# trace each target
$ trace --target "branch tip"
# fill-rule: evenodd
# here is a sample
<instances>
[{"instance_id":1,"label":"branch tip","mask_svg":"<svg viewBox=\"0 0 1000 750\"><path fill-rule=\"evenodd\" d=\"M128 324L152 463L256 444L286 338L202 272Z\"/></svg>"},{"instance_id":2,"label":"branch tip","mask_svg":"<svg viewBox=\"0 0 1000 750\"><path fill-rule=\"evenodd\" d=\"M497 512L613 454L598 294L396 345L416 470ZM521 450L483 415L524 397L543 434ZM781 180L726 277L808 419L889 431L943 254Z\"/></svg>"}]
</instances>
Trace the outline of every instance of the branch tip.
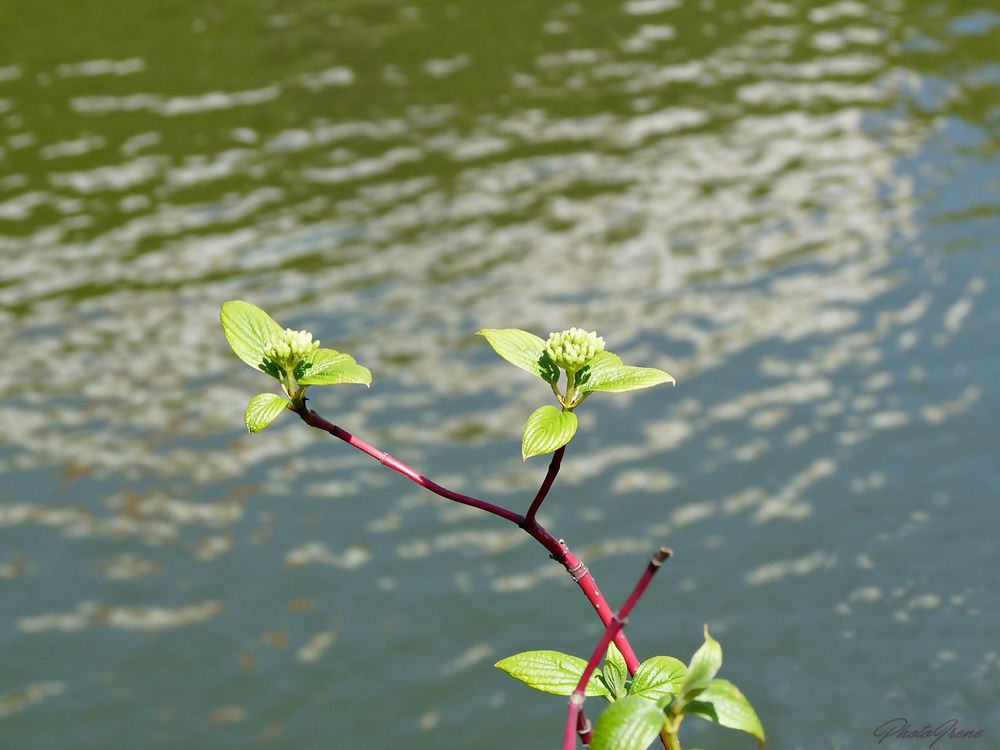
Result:
<instances>
[{"instance_id":1,"label":"branch tip","mask_svg":"<svg viewBox=\"0 0 1000 750\"><path fill-rule=\"evenodd\" d=\"M665 547L661 547L653 556L651 560L651 564L657 567L661 566L663 563L673 555L672 549Z\"/></svg>"}]
</instances>

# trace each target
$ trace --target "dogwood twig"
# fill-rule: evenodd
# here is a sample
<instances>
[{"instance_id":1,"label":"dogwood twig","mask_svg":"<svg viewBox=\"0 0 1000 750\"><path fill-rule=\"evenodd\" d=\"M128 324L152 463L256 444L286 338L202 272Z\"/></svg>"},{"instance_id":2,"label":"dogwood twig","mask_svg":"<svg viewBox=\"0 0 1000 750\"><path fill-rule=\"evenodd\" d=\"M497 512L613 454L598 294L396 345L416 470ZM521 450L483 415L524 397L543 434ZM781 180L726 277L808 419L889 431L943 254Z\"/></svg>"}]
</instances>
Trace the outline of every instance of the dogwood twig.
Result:
<instances>
[{"instance_id":1,"label":"dogwood twig","mask_svg":"<svg viewBox=\"0 0 1000 750\"><path fill-rule=\"evenodd\" d=\"M652 557L635 587L619 611L612 618L581 676L577 685L570 697L564 740L564 750L575 750L579 721L585 697L586 688L599 663L606 655L609 645L621 632L628 619L630 612L642 596L656 573L672 553L668 548L662 547Z\"/></svg>"},{"instance_id":2,"label":"dogwood twig","mask_svg":"<svg viewBox=\"0 0 1000 750\"><path fill-rule=\"evenodd\" d=\"M306 424L342 440L374 458L384 465L396 471L422 487L446 499L476 508L500 517L517 525L544 546L552 558L564 566L594 608L605 627L610 625L613 612L588 569L562 539L557 539L532 517L522 516L514 511L474 497L453 491L427 478L411 467L322 417L314 411L303 406L297 413ZM564 449L559 449L553 456L547 474L529 510L537 510L548 493L559 471ZM631 675L638 668L639 660L626 636L622 633L615 637L615 643L621 652Z\"/></svg>"},{"instance_id":3,"label":"dogwood twig","mask_svg":"<svg viewBox=\"0 0 1000 750\"><path fill-rule=\"evenodd\" d=\"M545 478L536 495L524 518L522 526L527 526L534 523L536 514L546 497L559 471L566 447L564 446L557 449L553 455L548 468Z\"/></svg>"}]
</instances>

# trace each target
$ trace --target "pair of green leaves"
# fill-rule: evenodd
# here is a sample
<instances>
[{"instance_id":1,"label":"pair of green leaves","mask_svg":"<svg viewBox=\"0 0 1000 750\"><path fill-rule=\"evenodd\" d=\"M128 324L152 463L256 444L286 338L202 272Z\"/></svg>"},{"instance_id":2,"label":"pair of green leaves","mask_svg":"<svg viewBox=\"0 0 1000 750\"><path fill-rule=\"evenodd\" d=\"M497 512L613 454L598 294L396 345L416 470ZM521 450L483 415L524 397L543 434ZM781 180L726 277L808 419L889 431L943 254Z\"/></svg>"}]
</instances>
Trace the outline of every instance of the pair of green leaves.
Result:
<instances>
[{"instance_id":1,"label":"pair of green leaves","mask_svg":"<svg viewBox=\"0 0 1000 750\"><path fill-rule=\"evenodd\" d=\"M638 695L654 702L677 692L686 677L686 666L672 657L656 656L642 663L630 682L625 660L615 645L610 644L602 669L597 669L586 687L586 696L602 696L613 703L630 695ZM528 651L511 656L496 663L497 667L536 690L557 695L569 696L576 687L588 663L577 657L556 651Z\"/></svg>"},{"instance_id":2,"label":"pair of green leaves","mask_svg":"<svg viewBox=\"0 0 1000 750\"><path fill-rule=\"evenodd\" d=\"M756 738L760 747L765 743L765 733L756 712L740 690L731 681L715 678L722 664L722 652L720 644L710 635L706 625L703 645L695 652L677 689L656 697L636 691L635 686L639 679L638 673L633 681L630 695L617 702L602 714L594 729L591 750L646 750L663 731L676 734L684 716L695 715L723 726L747 732Z\"/></svg>"},{"instance_id":3,"label":"pair of green leaves","mask_svg":"<svg viewBox=\"0 0 1000 750\"><path fill-rule=\"evenodd\" d=\"M368 369L358 364L350 355L331 349L318 348L296 365L292 373L284 372L265 356L264 351L273 337L282 335L283 329L270 316L257 306L240 300L223 303L220 317L226 338L236 355L248 365L269 375L281 383L286 396L270 393L260 393L252 398L245 412L245 421L248 431L253 434L265 428L285 409L293 406L293 401L301 402L307 386L352 383L370 386L371 374Z\"/></svg>"},{"instance_id":4,"label":"pair of green leaves","mask_svg":"<svg viewBox=\"0 0 1000 750\"><path fill-rule=\"evenodd\" d=\"M499 356L549 384L561 402L562 408L546 405L533 412L526 422L522 436L522 456L525 460L530 457L550 453L566 445L575 435L579 423L573 409L592 392L621 392L635 390L675 381L667 372L653 368L626 366L617 355L606 351L597 354L579 370L568 376L568 392L562 395L557 388L560 372L546 352L546 342L534 334L518 329L482 329L478 333L484 336ZM564 395L570 400L565 403Z\"/></svg>"},{"instance_id":5,"label":"pair of green leaves","mask_svg":"<svg viewBox=\"0 0 1000 750\"><path fill-rule=\"evenodd\" d=\"M706 626L704 642L687 665L670 656L655 656L642 663L630 682L625 662L617 648L611 644L602 669L596 670L586 689L586 696L603 697L613 703L601 716L593 730L591 750L646 750L664 730L675 733L685 715L696 715L721 725L750 733L763 745L765 737L760 721L751 705L735 685L726 680L715 677L722 665L721 645L711 637ZM586 666L586 660L556 651L527 651L501 660L496 666L534 689L567 697L573 692Z\"/></svg>"}]
</instances>

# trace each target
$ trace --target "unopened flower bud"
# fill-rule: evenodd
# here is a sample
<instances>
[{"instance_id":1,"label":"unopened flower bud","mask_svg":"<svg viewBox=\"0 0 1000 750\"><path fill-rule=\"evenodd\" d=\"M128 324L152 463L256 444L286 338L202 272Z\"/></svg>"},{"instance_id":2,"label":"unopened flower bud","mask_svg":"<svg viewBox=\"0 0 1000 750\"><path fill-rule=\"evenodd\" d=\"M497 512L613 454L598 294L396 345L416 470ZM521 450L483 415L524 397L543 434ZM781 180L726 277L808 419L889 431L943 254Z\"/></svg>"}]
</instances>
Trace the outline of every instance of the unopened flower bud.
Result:
<instances>
[{"instance_id":1,"label":"unopened flower bud","mask_svg":"<svg viewBox=\"0 0 1000 750\"><path fill-rule=\"evenodd\" d=\"M266 358L281 368L293 368L308 357L319 348L319 341L313 341L312 334L307 331L298 331L290 329L286 329L271 338L265 346L263 352Z\"/></svg>"},{"instance_id":2,"label":"unopened flower bud","mask_svg":"<svg viewBox=\"0 0 1000 750\"><path fill-rule=\"evenodd\" d=\"M604 350L605 341L593 331L589 332L573 327L567 330L550 333L546 345L546 352L555 365L563 369L575 372Z\"/></svg>"}]
</instances>

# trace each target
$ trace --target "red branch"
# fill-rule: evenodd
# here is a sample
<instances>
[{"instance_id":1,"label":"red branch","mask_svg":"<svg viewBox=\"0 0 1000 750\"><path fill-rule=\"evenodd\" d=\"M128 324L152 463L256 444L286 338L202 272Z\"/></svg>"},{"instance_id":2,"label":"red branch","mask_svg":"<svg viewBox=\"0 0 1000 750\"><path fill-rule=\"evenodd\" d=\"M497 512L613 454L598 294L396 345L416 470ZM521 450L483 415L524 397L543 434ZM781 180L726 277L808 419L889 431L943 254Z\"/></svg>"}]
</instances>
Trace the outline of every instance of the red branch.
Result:
<instances>
[{"instance_id":1,"label":"red branch","mask_svg":"<svg viewBox=\"0 0 1000 750\"><path fill-rule=\"evenodd\" d=\"M581 706L577 720L577 731L582 743L585 747L589 747L592 739L592 727L591 723L583 711Z\"/></svg>"},{"instance_id":2,"label":"red branch","mask_svg":"<svg viewBox=\"0 0 1000 750\"><path fill-rule=\"evenodd\" d=\"M550 462L546 476L537 493L528 511L525 515L522 526L529 526L534 524L536 514L546 497L560 469L561 464L566 448L563 446L556 450Z\"/></svg>"},{"instance_id":3,"label":"red branch","mask_svg":"<svg viewBox=\"0 0 1000 750\"><path fill-rule=\"evenodd\" d=\"M557 539L536 521L535 515L548 493L559 471L565 447L558 449L553 455L546 476L525 517L504 507L464 494L455 492L427 478L411 467L325 419L313 411L304 407L297 413L305 423L346 442L428 490L446 499L482 510L516 524L546 548L552 558L564 566L594 608L606 629L611 629L613 622L613 612L586 566L568 547L562 539ZM630 674L634 675L640 662L626 636L620 628L611 635L625 661ZM580 736L589 742L589 727L581 719Z\"/></svg>"},{"instance_id":4,"label":"red branch","mask_svg":"<svg viewBox=\"0 0 1000 750\"><path fill-rule=\"evenodd\" d=\"M444 498L488 512L520 525L523 519L515 512L482 500L450 490L425 477L412 468L343 429L319 416L316 412L303 410L299 416L310 426L323 430L371 456L386 466L402 474L419 485Z\"/></svg>"},{"instance_id":5,"label":"red branch","mask_svg":"<svg viewBox=\"0 0 1000 750\"><path fill-rule=\"evenodd\" d=\"M570 697L564 740L564 750L576 750L576 736L578 732L586 688L598 665L605 656L612 640L619 636L632 610L644 593L652 579L663 563L672 553L670 549L661 547L653 556L633 590L617 614L613 616Z\"/></svg>"}]
</instances>

